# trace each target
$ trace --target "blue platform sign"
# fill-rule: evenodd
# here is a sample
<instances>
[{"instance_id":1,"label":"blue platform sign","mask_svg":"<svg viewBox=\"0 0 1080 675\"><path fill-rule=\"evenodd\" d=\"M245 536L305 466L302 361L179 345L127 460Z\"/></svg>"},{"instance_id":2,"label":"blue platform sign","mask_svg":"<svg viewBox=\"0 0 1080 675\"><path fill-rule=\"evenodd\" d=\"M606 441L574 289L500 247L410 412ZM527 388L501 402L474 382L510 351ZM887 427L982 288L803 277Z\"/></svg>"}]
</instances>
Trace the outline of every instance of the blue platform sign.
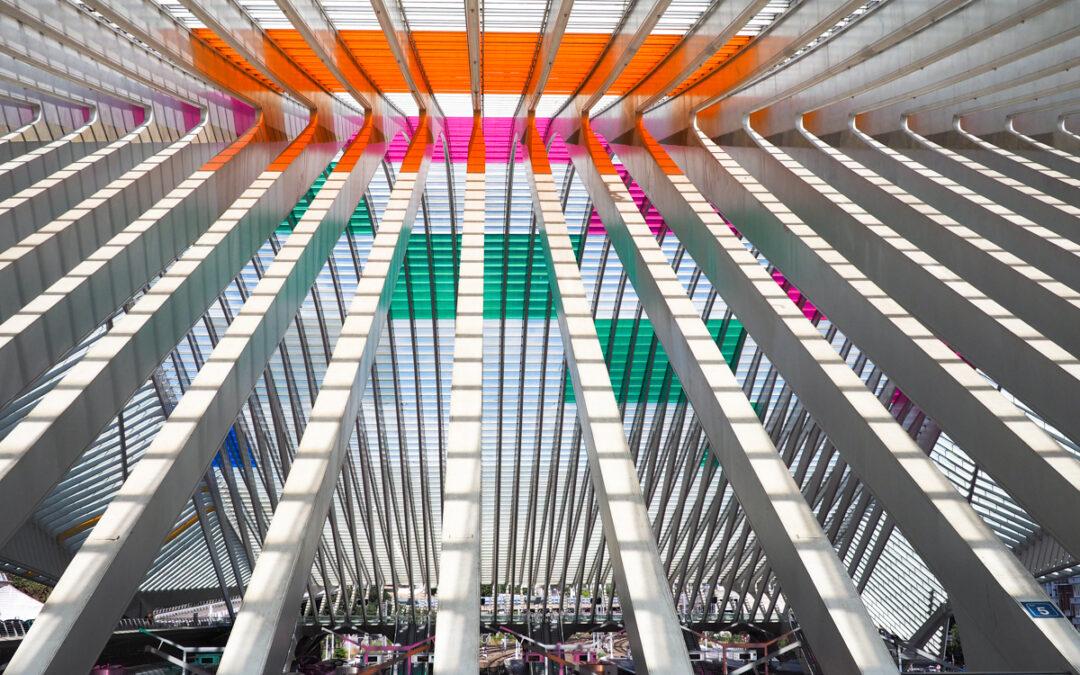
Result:
<instances>
[{"instance_id":1,"label":"blue platform sign","mask_svg":"<svg viewBox=\"0 0 1080 675\"><path fill-rule=\"evenodd\" d=\"M1063 614L1053 602L1047 601L1030 601L1021 603L1031 617L1039 619L1046 619L1063 618Z\"/></svg>"}]
</instances>

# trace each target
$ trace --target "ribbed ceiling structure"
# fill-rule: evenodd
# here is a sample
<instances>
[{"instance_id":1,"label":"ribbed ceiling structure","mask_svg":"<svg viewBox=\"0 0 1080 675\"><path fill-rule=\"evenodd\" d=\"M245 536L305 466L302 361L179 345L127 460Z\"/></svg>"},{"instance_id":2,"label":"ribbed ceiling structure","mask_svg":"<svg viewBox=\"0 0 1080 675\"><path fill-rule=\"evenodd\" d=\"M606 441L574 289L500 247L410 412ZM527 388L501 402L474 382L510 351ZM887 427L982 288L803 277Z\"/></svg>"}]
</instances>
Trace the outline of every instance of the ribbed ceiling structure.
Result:
<instances>
[{"instance_id":1,"label":"ribbed ceiling structure","mask_svg":"<svg viewBox=\"0 0 1080 675\"><path fill-rule=\"evenodd\" d=\"M684 634L741 625L799 632L805 658L824 672L896 672L879 629L909 658L944 659L945 638L956 624L969 668L1080 672L1080 636L1039 585L1080 573L1080 77L1080 0L486 0L0 0L0 443L0 569L56 587L6 672L87 672L122 618L225 599L232 627L220 672L278 672L290 666L296 631L323 625L433 640L437 672L475 672L480 627L514 626L550 641L614 622L626 629L637 672L691 672Z\"/></svg>"}]
</instances>

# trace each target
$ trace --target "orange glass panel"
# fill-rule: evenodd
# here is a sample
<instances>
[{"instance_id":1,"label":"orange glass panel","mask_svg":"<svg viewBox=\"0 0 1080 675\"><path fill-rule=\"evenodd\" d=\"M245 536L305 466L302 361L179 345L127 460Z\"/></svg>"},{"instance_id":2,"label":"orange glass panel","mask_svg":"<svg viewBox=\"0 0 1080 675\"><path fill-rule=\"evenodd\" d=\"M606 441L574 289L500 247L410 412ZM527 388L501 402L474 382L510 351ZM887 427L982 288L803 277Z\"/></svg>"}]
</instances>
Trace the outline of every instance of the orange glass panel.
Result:
<instances>
[{"instance_id":1,"label":"orange glass panel","mask_svg":"<svg viewBox=\"0 0 1080 675\"><path fill-rule=\"evenodd\" d=\"M474 116L467 158L467 173L484 173L486 169L485 145L483 134L483 124L482 117L478 115Z\"/></svg>"},{"instance_id":2,"label":"orange glass panel","mask_svg":"<svg viewBox=\"0 0 1080 675\"><path fill-rule=\"evenodd\" d=\"M600 34L564 34L545 88L545 94L572 94L584 81L610 39L610 35Z\"/></svg>"},{"instance_id":3,"label":"orange glass panel","mask_svg":"<svg viewBox=\"0 0 1080 675\"><path fill-rule=\"evenodd\" d=\"M443 93L461 93L471 91L471 85L468 55L467 36L463 31L422 31L413 33L413 37L424 72L433 91Z\"/></svg>"},{"instance_id":4,"label":"orange glass panel","mask_svg":"<svg viewBox=\"0 0 1080 675\"><path fill-rule=\"evenodd\" d=\"M663 35L649 35L616 80L609 89L607 93L613 95L623 95L629 91L655 68L681 40L683 36L661 34Z\"/></svg>"},{"instance_id":5,"label":"orange glass panel","mask_svg":"<svg viewBox=\"0 0 1080 675\"><path fill-rule=\"evenodd\" d=\"M431 143L429 119L426 114L421 114L418 126L411 140L401 165L401 173L418 173L422 162L427 150L427 146Z\"/></svg>"},{"instance_id":6,"label":"orange glass panel","mask_svg":"<svg viewBox=\"0 0 1080 675\"><path fill-rule=\"evenodd\" d=\"M645 148L660 167L665 175L671 176L676 175L682 175L682 171L667 152L657 143L652 135L648 132L643 123L643 119L639 117L636 124L636 129L640 137Z\"/></svg>"},{"instance_id":7,"label":"orange glass panel","mask_svg":"<svg viewBox=\"0 0 1080 675\"><path fill-rule=\"evenodd\" d=\"M283 51L303 70L322 87L331 92L344 92L344 88L304 39L299 32L293 29L268 29L267 33L270 39Z\"/></svg>"},{"instance_id":8,"label":"orange glass panel","mask_svg":"<svg viewBox=\"0 0 1080 675\"><path fill-rule=\"evenodd\" d=\"M690 76L671 92L672 96L679 94L707 77L711 74L749 42L751 38L747 36L735 36L705 62Z\"/></svg>"},{"instance_id":9,"label":"orange glass panel","mask_svg":"<svg viewBox=\"0 0 1080 675\"><path fill-rule=\"evenodd\" d=\"M367 149L375 133L377 127L372 116L366 116L361 130L345 150L342 156L334 168L334 172L338 173L349 172L355 167L361 157L362 153Z\"/></svg>"},{"instance_id":10,"label":"orange glass panel","mask_svg":"<svg viewBox=\"0 0 1080 675\"><path fill-rule=\"evenodd\" d=\"M305 128L268 167L268 171L283 171L288 168L291 164L310 143L315 136L318 126L318 116L316 112L311 117L309 122Z\"/></svg>"},{"instance_id":11,"label":"orange glass panel","mask_svg":"<svg viewBox=\"0 0 1080 675\"><path fill-rule=\"evenodd\" d=\"M534 115L530 114L527 121L527 124L522 142L528 150L529 160L534 173L546 175L551 173L550 165L545 144L536 124L536 120Z\"/></svg>"},{"instance_id":12,"label":"orange glass panel","mask_svg":"<svg viewBox=\"0 0 1080 675\"><path fill-rule=\"evenodd\" d=\"M483 76L485 93L517 95L523 92L540 38L540 34L491 32L483 35ZM470 89L467 37L463 31L416 31L412 35L423 68L433 91L437 93L468 93ZM609 34L568 33L563 36L545 88L546 94L570 94L580 87L601 55L610 38ZM354 58L377 88L386 93L407 93L408 88L384 34L377 30L342 30L340 36ZM649 35L607 93L615 95L625 94L651 72L680 41L678 35ZM321 86L333 93L345 90L296 29L271 29L266 32L272 41ZM716 53L675 91L681 91L704 78L748 42L749 37L737 36ZM196 34L260 82L277 91L281 90L264 77L209 29L195 29Z\"/></svg>"},{"instance_id":13,"label":"orange glass panel","mask_svg":"<svg viewBox=\"0 0 1080 675\"><path fill-rule=\"evenodd\" d=\"M211 158L199 169L202 171L215 171L223 166L253 140L258 134L263 136L260 140L265 140L265 115L260 115L257 123L253 125L242 135L236 140Z\"/></svg>"},{"instance_id":14,"label":"orange glass panel","mask_svg":"<svg viewBox=\"0 0 1080 675\"><path fill-rule=\"evenodd\" d=\"M483 76L485 93L498 94L521 94L524 90L540 36L533 33L485 33L484 38Z\"/></svg>"},{"instance_id":15,"label":"orange glass panel","mask_svg":"<svg viewBox=\"0 0 1080 675\"><path fill-rule=\"evenodd\" d=\"M238 53L221 38L216 35L212 30L205 28L194 28L193 34L211 46L224 57L236 65L251 77L275 92L282 93L282 89L268 79L252 66Z\"/></svg>"},{"instance_id":16,"label":"orange glass panel","mask_svg":"<svg viewBox=\"0 0 1080 675\"><path fill-rule=\"evenodd\" d=\"M615 175L617 172L613 164L609 155L592 129L587 115L582 115L580 121L581 127L579 135L581 140L589 154L593 160L598 172L603 175Z\"/></svg>"},{"instance_id":17,"label":"orange glass panel","mask_svg":"<svg viewBox=\"0 0 1080 675\"><path fill-rule=\"evenodd\" d=\"M360 66L378 89L384 92L407 92L408 88L384 34L380 31L368 30L345 30L338 33Z\"/></svg>"}]
</instances>

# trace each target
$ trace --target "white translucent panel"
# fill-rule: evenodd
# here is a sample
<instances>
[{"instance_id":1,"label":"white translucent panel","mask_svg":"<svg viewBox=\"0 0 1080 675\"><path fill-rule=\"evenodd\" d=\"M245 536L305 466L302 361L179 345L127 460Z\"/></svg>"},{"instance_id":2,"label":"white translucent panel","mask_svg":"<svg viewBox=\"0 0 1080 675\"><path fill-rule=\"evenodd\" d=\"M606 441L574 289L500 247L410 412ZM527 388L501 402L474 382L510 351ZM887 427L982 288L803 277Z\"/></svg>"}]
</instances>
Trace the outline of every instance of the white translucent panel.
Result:
<instances>
[{"instance_id":1,"label":"white translucent panel","mask_svg":"<svg viewBox=\"0 0 1080 675\"><path fill-rule=\"evenodd\" d=\"M411 93L403 92L391 93L384 94L386 98L403 113L407 116L417 116L419 113L419 109L415 99Z\"/></svg>"},{"instance_id":2,"label":"white translucent panel","mask_svg":"<svg viewBox=\"0 0 1080 675\"><path fill-rule=\"evenodd\" d=\"M401 0L410 29L416 31L431 31L435 30L452 31L466 31L464 5L459 2L446 2L442 0Z\"/></svg>"},{"instance_id":3,"label":"white translucent panel","mask_svg":"<svg viewBox=\"0 0 1080 675\"><path fill-rule=\"evenodd\" d=\"M630 2L626 0L579 0L574 2L566 28L566 32L577 33L598 33L605 34L613 32L617 27Z\"/></svg>"},{"instance_id":4,"label":"white translucent panel","mask_svg":"<svg viewBox=\"0 0 1080 675\"><path fill-rule=\"evenodd\" d=\"M664 11L652 32L656 34L666 34L683 35L698 22L701 17L714 3L709 0L673 0Z\"/></svg>"},{"instance_id":5,"label":"white translucent panel","mask_svg":"<svg viewBox=\"0 0 1080 675\"><path fill-rule=\"evenodd\" d=\"M870 0L828 29L819 36L776 65L773 70L778 69L809 52L833 38L862 17L868 12L882 4L888 0Z\"/></svg>"},{"instance_id":6,"label":"white translucent panel","mask_svg":"<svg viewBox=\"0 0 1080 675\"><path fill-rule=\"evenodd\" d=\"M451 94L443 93L436 93L435 97L445 116L450 117L471 117L473 113L472 106L472 99L471 94L463 94L455 93Z\"/></svg>"},{"instance_id":7,"label":"white translucent panel","mask_svg":"<svg viewBox=\"0 0 1080 675\"><path fill-rule=\"evenodd\" d=\"M536 113L537 117L545 118L554 116L563 106L568 101L569 96L562 94L545 94L539 97L536 108Z\"/></svg>"},{"instance_id":8,"label":"white translucent panel","mask_svg":"<svg viewBox=\"0 0 1080 675\"><path fill-rule=\"evenodd\" d=\"M482 3L483 11L483 20L482 29L486 32L517 32L536 33L540 31L548 3L547 0L500 0L492 1L488 0Z\"/></svg>"},{"instance_id":9,"label":"white translucent panel","mask_svg":"<svg viewBox=\"0 0 1080 675\"><path fill-rule=\"evenodd\" d=\"M274 0L240 0L239 4L256 22L262 29L286 29L294 27Z\"/></svg>"},{"instance_id":10,"label":"white translucent panel","mask_svg":"<svg viewBox=\"0 0 1080 675\"><path fill-rule=\"evenodd\" d=\"M775 21L792 4L787 0L774 0L761 9L738 33L738 35L752 37L756 36Z\"/></svg>"},{"instance_id":11,"label":"white translucent panel","mask_svg":"<svg viewBox=\"0 0 1080 675\"><path fill-rule=\"evenodd\" d=\"M365 0L320 0L320 4L335 27L340 30L376 30L380 29L377 17L369 2Z\"/></svg>"},{"instance_id":12,"label":"white translucent panel","mask_svg":"<svg viewBox=\"0 0 1080 675\"><path fill-rule=\"evenodd\" d=\"M178 0L156 0L157 4L161 6L180 21L181 23L189 28L204 28L205 24L197 18Z\"/></svg>"},{"instance_id":13,"label":"white translucent panel","mask_svg":"<svg viewBox=\"0 0 1080 675\"><path fill-rule=\"evenodd\" d=\"M483 112L486 117L512 117L515 113L521 97L519 95L499 94L485 94L483 98L483 104L484 108Z\"/></svg>"}]
</instances>

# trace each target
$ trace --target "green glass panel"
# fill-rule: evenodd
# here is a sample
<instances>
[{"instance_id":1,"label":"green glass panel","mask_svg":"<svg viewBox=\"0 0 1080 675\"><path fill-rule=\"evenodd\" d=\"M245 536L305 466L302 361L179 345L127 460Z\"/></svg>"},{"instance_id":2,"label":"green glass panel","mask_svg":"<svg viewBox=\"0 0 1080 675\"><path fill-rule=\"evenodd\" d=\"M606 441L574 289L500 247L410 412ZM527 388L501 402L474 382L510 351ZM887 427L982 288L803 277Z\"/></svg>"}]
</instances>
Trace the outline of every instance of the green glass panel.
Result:
<instances>
[{"instance_id":1,"label":"green glass panel","mask_svg":"<svg viewBox=\"0 0 1080 675\"><path fill-rule=\"evenodd\" d=\"M312 185L294 206L288 216L280 223L276 229L277 234L282 235L286 235L290 233L303 216L311 202L324 184L328 175L333 168L334 164L332 161L327 167L315 180Z\"/></svg>"},{"instance_id":2,"label":"green glass panel","mask_svg":"<svg viewBox=\"0 0 1080 675\"><path fill-rule=\"evenodd\" d=\"M548 275L544 256L542 235L532 238L527 234L500 234L485 235L484 319L498 319L504 315L510 319L544 319L549 296ZM392 318L451 319L455 316L455 293L456 253L460 246L460 234L454 242L449 234L434 234L429 237L418 230L410 239L406 251L407 271L399 275L392 299L390 313ZM597 334L608 362L614 392L619 400L658 402L663 394L663 377L668 361L662 347L658 344L646 392L642 390L648 372L649 350L654 331L646 320L641 323L635 336L631 319L601 319L596 322ZM723 320L711 320L707 324L730 367L735 370L746 335L739 321L733 319L725 328ZM302 216L334 167L332 162L278 227L279 234L288 234ZM366 200L362 199L350 219L349 226L354 234L372 236L373 232ZM673 377L667 393L668 402L676 402L683 392L677 377ZM563 390L567 401L575 400L568 378ZM580 236L570 236L575 250L580 246ZM530 238L533 248L530 260Z\"/></svg>"},{"instance_id":3,"label":"green glass panel","mask_svg":"<svg viewBox=\"0 0 1080 675\"><path fill-rule=\"evenodd\" d=\"M281 235L290 233L306 211L312 200L324 184L329 174L337 163L332 161L327 167L315 180L309 189L293 208L290 214L278 226L277 233ZM373 233L369 211L366 202L366 198L362 198L350 218L349 225L353 233L371 235Z\"/></svg>"},{"instance_id":4,"label":"green glass panel","mask_svg":"<svg viewBox=\"0 0 1080 675\"><path fill-rule=\"evenodd\" d=\"M499 319L502 315L502 307L505 296L505 314L507 318L524 318L527 304L528 318L545 319L549 293L549 279L544 254L544 240L539 234L535 239L530 261L530 234L513 234L508 237L502 234L488 234L485 238L485 297L484 316L488 319ZM579 237L571 236L572 243L576 244ZM504 282L504 260L506 273ZM529 299L526 304L526 291Z\"/></svg>"},{"instance_id":5,"label":"green glass panel","mask_svg":"<svg viewBox=\"0 0 1080 675\"><path fill-rule=\"evenodd\" d=\"M549 294L548 277L541 239L536 239L531 261L529 255L529 234L488 234L485 238L485 319L500 319L505 298L507 319L522 319L527 309L529 318L544 319ZM396 318L409 318L409 291L411 286L414 317L431 318L433 297L438 318L453 318L456 304L454 280L457 266L454 256L460 246L460 234L453 243L449 234L432 234L429 239L421 230L411 235L406 254L410 273L400 275L391 303L391 317ZM433 271L435 292L431 292ZM504 280L504 259L506 272Z\"/></svg>"},{"instance_id":6,"label":"green glass panel","mask_svg":"<svg viewBox=\"0 0 1080 675\"><path fill-rule=\"evenodd\" d=\"M595 323L602 350L610 364L609 373L616 398L622 403L624 381L629 380L625 395L629 402L636 403L642 400L642 387L648 373L649 351L654 332L649 322L642 320L635 337L633 336L633 319L598 319ZM740 323L733 318L728 324L723 336L719 335L724 324L722 320L711 320L706 323L707 328L716 340L722 355L733 371L737 364L745 333ZM647 389L644 398L650 402L659 402L663 391L663 377L668 360L662 346L658 342ZM673 374L667 397L668 403L677 401L682 392L681 384ZM568 377L563 390L567 401L574 401L574 393ZM630 353L631 337L634 337L632 359Z\"/></svg>"},{"instance_id":7,"label":"green glass panel","mask_svg":"<svg viewBox=\"0 0 1080 675\"><path fill-rule=\"evenodd\" d=\"M429 237L422 231L415 231L409 240L406 252L407 274L404 268L399 275L392 298L390 312L392 318L407 319L410 315L410 290L413 310L412 315L421 320L432 318L434 305L434 317L441 319L454 317L456 302L454 282L455 266L454 255L457 249L449 234L436 234ZM456 244L460 246L460 235Z\"/></svg>"}]
</instances>

